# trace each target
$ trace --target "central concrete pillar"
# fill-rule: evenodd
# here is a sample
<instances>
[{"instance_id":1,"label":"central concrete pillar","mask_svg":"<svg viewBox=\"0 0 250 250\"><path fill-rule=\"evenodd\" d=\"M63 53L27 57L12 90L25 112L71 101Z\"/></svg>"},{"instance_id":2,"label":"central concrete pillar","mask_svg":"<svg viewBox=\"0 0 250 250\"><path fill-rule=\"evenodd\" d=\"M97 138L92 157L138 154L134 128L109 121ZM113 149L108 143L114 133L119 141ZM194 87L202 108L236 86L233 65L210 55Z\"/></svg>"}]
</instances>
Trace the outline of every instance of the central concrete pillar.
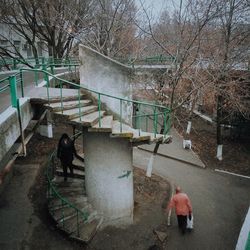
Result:
<instances>
[{"instance_id":1,"label":"central concrete pillar","mask_svg":"<svg viewBox=\"0 0 250 250\"><path fill-rule=\"evenodd\" d=\"M128 140L123 138L111 138L109 133L96 132L92 133L84 133L83 143L84 147L85 167L85 178L86 190L89 202L100 212L103 213L104 219L104 226L110 225L121 226L120 227L133 223L133 207L134 203L133 190L133 177L132 154L132 147Z\"/></svg>"}]
</instances>

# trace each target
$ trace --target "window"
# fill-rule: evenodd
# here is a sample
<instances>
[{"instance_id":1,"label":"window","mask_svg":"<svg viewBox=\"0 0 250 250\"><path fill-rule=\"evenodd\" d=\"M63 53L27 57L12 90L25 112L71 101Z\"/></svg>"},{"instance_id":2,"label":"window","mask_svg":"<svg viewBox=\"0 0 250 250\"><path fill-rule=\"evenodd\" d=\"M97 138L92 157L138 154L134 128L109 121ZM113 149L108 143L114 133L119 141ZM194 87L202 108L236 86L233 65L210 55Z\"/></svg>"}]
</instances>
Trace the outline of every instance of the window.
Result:
<instances>
[{"instance_id":1,"label":"window","mask_svg":"<svg viewBox=\"0 0 250 250\"><path fill-rule=\"evenodd\" d=\"M20 52L20 48L21 42L19 40L15 40L13 41L14 45L16 51Z\"/></svg>"},{"instance_id":2,"label":"window","mask_svg":"<svg viewBox=\"0 0 250 250\"><path fill-rule=\"evenodd\" d=\"M0 45L1 47L5 47L8 46L8 40L0 40Z\"/></svg>"}]
</instances>

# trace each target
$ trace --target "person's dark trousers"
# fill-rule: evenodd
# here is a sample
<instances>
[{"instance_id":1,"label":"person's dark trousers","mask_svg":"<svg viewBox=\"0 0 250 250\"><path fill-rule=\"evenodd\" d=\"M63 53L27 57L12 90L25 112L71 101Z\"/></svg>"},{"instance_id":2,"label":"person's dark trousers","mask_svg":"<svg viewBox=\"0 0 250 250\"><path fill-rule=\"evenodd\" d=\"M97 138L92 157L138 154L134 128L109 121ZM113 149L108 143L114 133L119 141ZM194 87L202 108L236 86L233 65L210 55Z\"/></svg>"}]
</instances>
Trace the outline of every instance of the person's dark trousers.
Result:
<instances>
[{"instance_id":1,"label":"person's dark trousers","mask_svg":"<svg viewBox=\"0 0 250 250\"><path fill-rule=\"evenodd\" d=\"M63 166L63 171L64 181L67 181L67 164L63 162L61 162L62 168Z\"/></svg>"},{"instance_id":2,"label":"person's dark trousers","mask_svg":"<svg viewBox=\"0 0 250 250\"><path fill-rule=\"evenodd\" d=\"M183 234L186 232L187 220L187 216L179 215L177 215L178 225L178 226L181 230Z\"/></svg>"},{"instance_id":3,"label":"person's dark trousers","mask_svg":"<svg viewBox=\"0 0 250 250\"><path fill-rule=\"evenodd\" d=\"M73 166L72 162L69 163L61 162L61 164L63 168L64 181L67 181L67 169L69 166L71 176L73 176Z\"/></svg>"}]
</instances>

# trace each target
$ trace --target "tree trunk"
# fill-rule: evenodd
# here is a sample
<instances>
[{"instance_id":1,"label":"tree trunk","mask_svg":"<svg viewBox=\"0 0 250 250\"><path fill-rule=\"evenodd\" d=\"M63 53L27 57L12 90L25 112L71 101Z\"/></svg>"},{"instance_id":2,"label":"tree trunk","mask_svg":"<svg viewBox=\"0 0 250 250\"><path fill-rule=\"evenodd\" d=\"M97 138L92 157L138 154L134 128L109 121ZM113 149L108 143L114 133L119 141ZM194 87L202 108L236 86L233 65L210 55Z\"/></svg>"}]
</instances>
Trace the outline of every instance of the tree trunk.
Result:
<instances>
[{"instance_id":1,"label":"tree trunk","mask_svg":"<svg viewBox=\"0 0 250 250\"><path fill-rule=\"evenodd\" d=\"M222 159L222 133L221 128L222 112L222 96L219 94L217 98L217 155L217 159L221 161Z\"/></svg>"}]
</instances>

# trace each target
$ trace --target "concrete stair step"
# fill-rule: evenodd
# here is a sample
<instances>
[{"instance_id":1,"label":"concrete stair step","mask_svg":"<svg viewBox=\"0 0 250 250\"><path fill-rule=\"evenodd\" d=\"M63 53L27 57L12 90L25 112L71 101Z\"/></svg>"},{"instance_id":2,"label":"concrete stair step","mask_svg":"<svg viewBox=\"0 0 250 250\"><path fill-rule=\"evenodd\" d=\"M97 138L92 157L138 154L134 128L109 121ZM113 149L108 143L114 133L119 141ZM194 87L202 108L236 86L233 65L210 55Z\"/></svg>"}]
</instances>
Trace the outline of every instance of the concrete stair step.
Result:
<instances>
[{"instance_id":1,"label":"concrete stair step","mask_svg":"<svg viewBox=\"0 0 250 250\"><path fill-rule=\"evenodd\" d=\"M59 204L53 205L55 204L50 204L49 202L48 207L50 212L53 216L54 212L55 212L62 209L63 208L68 208L69 205L66 203L62 205L62 203L58 205ZM78 207L83 207L88 204L87 199L86 200L75 202L74 205Z\"/></svg>"},{"instance_id":2,"label":"concrete stair step","mask_svg":"<svg viewBox=\"0 0 250 250\"><path fill-rule=\"evenodd\" d=\"M57 188L57 192L62 196L66 198L70 198L72 196L84 195L85 194L85 190L81 187L73 188L74 187L68 188L64 188L60 187L62 188Z\"/></svg>"},{"instance_id":3,"label":"concrete stair step","mask_svg":"<svg viewBox=\"0 0 250 250\"><path fill-rule=\"evenodd\" d=\"M79 224L79 225L85 221L86 221L89 215L89 212L87 211L83 211L83 214L78 213L78 216L76 212L73 216L65 220L62 220L58 222L57 226L61 229L70 234L72 234L77 228L77 224Z\"/></svg>"},{"instance_id":4,"label":"concrete stair step","mask_svg":"<svg viewBox=\"0 0 250 250\"><path fill-rule=\"evenodd\" d=\"M76 165L73 160L74 167L73 165L73 169L80 170L84 172L85 170L85 169L84 165L80 165L79 166L78 161Z\"/></svg>"},{"instance_id":5,"label":"concrete stair step","mask_svg":"<svg viewBox=\"0 0 250 250\"><path fill-rule=\"evenodd\" d=\"M67 207L61 207L61 209L58 209L52 213L51 214L54 220L58 223L59 223L63 220L65 219L66 220L74 216L75 216L75 209L71 207L68 204Z\"/></svg>"},{"instance_id":6,"label":"concrete stair step","mask_svg":"<svg viewBox=\"0 0 250 250\"><path fill-rule=\"evenodd\" d=\"M94 125L90 128L87 130L90 132L112 132L113 116L111 115L107 116L104 116L100 121L101 126L99 126L99 121Z\"/></svg>"},{"instance_id":7,"label":"concrete stair step","mask_svg":"<svg viewBox=\"0 0 250 250\"><path fill-rule=\"evenodd\" d=\"M161 143L167 143L171 142L171 138L173 137L166 135L164 138L164 135L160 134L156 134L156 135L153 133L140 131L139 129L134 129L130 127L130 126L123 123L122 126L122 131L121 133L120 126L120 122L118 121L113 121L113 124L111 137L122 137L129 138L130 142L135 143L148 143L148 144L160 142Z\"/></svg>"},{"instance_id":8,"label":"concrete stair step","mask_svg":"<svg viewBox=\"0 0 250 250\"><path fill-rule=\"evenodd\" d=\"M83 161L75 157L74 156L73 162L72 162L74 166L73 167L74 169L78 169L84 171L85 169L85 165ZM80 154L78 155L84 159L84 154Z\"/></svg>"},{"instance_id":9,"label":"concrete stair step","mask_svg":"<svg viewBox=\"0 0 250 250\"><path fill-rule=\"evenodd\" d=\"M69 205L66 206L68 207L61 207L61 209L54 210L51 214L53 218L56 222L60 223L64 220L65 221L72 218L76 215L76 212L74 208ZM75 208L76 207L80 210L89 214L90 213L91 205L86 202L84 203L78 203L73 204Z\"/></svg>"},{"instance_id":10,"label":"concrete stair step","mask_svg":"<svg viewBox=\"0 0 250 250\"><path fill-rule=\"evenodd\" d=\"M73 174L72 176L69 172L68 175L68 177L74 178L78 178L85 179L85 172L81 170L77 169L75 169L73 170ZM63 169L60 168L56 169L56 171L57 175L62 176L63 176Z\"/></svg>"},{"instance_id":11,"label":"concrete stair step","mask_svg":"<svg viewBox=\"0 0 250 250\"><path fill-rule=\"evenodd\" d=\"M98 107L94 105L90 105L88 106L83 107L79 108L81 109L77 108L66 110L64 111L63 114L60 112L55 112L55 114L62 115L66 117L70 120L71 120L75 118L79 118L78 117L86 115L96 111L98 108Z\"/></svg>"},{"instance_id":12,"label":"concrete stair step","mask_svg":"<svg viewBox=\"0 0 250 250\"><path fill-rule=\"evenodd\" d=\"M63 110L63 111L65 110L77 108L80 106L81 107L83 107L91 104L93 102L90 100L80 100L80 102L79 104L79 100L74 100L72 101L63 101L62 104L60 100L60 102L56 102L45 105L46 107L51 108L54 112L58 112Z\"/></svg>"},{"instance_id":13,"label":"concrete stair step","mask_svg":"<svg viewBox=\"0 0 250 250\"><path fill-rule=\"evenodd\" d=\"M67 201L71 203L72 204L78 204L78 203L82 204L88 202L88 200L86 196L82 195L75 195L77 196L73 196L67 197ZM67 204L63 202L62 201L62 200L57 197L53 197L55 198L50 198L48 204L49 209L51 209L56 208Z\"/></svg>"},{"instance_id":14,"label":"concrete stair step","mask_svg":"<svg viewBox=\"0 0 250 250\"><path fill-rule=\"evenodd\" d=\"M139 135L139 131L130 127L129 125L122 123L122 132L121 130L121 126L119 121L113 121L113 124L111 137L119 137L128 138L131 142L138 141L148 141L150 140L150 136L148 135Z\"/></svg>"},{"instance_id":15,"label":"concrete stair step","mask_svg":"<svg viewBox=\"0 0 250 250\"><path fill-rule=\"evenodd\" d=\"M65 177L59 176L56 175L52 181L53 184L57 187L63 186L64 187L74 187L79 186L83 187L84 183L84 181L76 178L73 178L69 177L65 183L64 178Z\"/></svg>"},{"instance_id":16,"label":"concrete stair step","mask_svg":"<svg viewBox=\"0 0 250 250\"><path fill-rule=\"evenodd\" d=\"M31 102L34 103L50 103L61 102L61 92L60 88L48 88L49 94L49 100L48 102L47 92L47 88L45 87L38 87L40 88L35 88L31 90L28 94L31 98ZM78 90L76 89L69 89L63 88L62 91L63 101L72 101L77 100L79 99L78 94ZM85 95L87 94L82 91L80 91L80 99L82 99L87 96Z\"/></svg>"},{"instance_id":17,"label":"concrete stair step","mask_svg":"<svg viewBox=\"0 0 250 250\"><path fill-rule=\"evenodd\" d=\"M96 112L93 112L89 114L87 114L81 117L81 121L79 117L72 119L71 118L71 122L79 123L83 125L84 126L88 126L86 127L92 126L98 122L99 118L99 111L94 111ZM100 111L100 117L103 117L105 115L106 111Z\"/></svg>"},{"instance_id":18,"label":"concrete stair step","mask_svg":"<svg viewBox=\"0 0 250 250\"><path fill-rule=\"evenodd\" d=\"M133 138L134 133L134 129L127 125L123 123L122 124L122 129L121 131L121 126L119 121L115 120L114 119L112 126L112 130L111 137L116 137L129 138Z\"/></svg>"},{"instance_id":19,"label":"concrete stair step","mask_svg":"<svg viewBox=\"0 0 250 250\"><path fill-rule=\"evenodd\" d=\"M74 239L81 240L79 241L87 242L91 240L97 231L101 224L103 220L101 219L103 218L96 218L90 222L81 224L79 227L79 231L77 231L71 234L70 237Z\"/></svg>"}]
</instances>

